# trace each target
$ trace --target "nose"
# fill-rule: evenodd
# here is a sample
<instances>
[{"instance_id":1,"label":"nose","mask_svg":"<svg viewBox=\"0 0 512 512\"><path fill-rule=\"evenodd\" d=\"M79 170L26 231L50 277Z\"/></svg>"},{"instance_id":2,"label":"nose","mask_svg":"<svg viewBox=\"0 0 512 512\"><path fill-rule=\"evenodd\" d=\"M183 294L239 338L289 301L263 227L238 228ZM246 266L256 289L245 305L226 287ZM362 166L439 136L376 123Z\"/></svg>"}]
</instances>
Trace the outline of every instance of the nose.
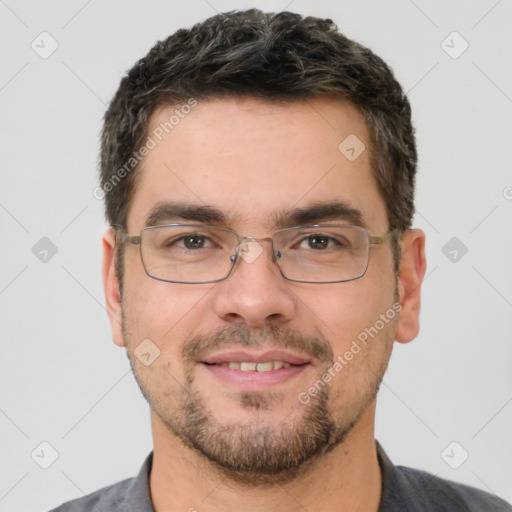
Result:
<instances>
[{"instance_id":1,"label":"nose","mask_svg":"<svg viewBox=\"0 0 512 512\"><path fill-rule=\"evenodd\" d=\"M257 242L253 239L245 239L239 249L239 255L236 264L228 278L220 283L215 287L214 310L217 316L226 322L242 322L253 328L261 327L266 324L275 323L283 324L291 320L296 312L296 299L288 283L282 275L272 254L272 248L270 240Z\"/></svg>"}]
</instances>

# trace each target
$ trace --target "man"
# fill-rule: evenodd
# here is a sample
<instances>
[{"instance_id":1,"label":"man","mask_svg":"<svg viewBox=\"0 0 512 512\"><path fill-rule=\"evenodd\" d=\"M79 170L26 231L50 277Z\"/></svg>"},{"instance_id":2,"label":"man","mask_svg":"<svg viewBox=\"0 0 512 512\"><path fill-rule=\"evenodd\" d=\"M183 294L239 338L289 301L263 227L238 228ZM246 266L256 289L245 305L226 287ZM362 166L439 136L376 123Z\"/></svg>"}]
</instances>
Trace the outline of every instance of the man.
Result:
<instances>
[{"instance_id":1,"label":"man","mask_svg":"<svg viewBox=\"0 0 512 512\"><path fill-rule=\"evenodd\" d=\"M103 237L105 294L116 345L125 346L138 383L150 405L154 448L137 476L60 507L55 511L301 511L511 511L511 507L495 496L412 469L394 466L374 438L376 395L395 341L406 344L417 336L421 285L425 273L424 232L411 228L417 157L409 103L387 65L369 50L341 35L331 21L288 13L268 14L252 10L218 15L158 43L122 81L106 115L102 141L101 182L110 228Z\"/></svg>"}]
</instances>

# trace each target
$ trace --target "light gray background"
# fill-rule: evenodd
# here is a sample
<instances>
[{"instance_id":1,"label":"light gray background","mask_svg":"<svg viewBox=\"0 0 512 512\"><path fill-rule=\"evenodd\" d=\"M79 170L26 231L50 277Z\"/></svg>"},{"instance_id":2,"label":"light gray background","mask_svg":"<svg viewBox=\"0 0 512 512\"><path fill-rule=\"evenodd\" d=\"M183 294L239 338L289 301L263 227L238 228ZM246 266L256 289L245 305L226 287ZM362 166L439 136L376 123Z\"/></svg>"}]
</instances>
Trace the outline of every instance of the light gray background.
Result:
<instances>
[{"instance_id":1,"label":"light gray background","mask_svg":"<svg viewBox=\"0 0 512 512\"><path fill-rule=\"evenodd\" d=\"M148 408L131 374L125 352L113 344L104 304L100 270L100 237L105 227L101 202L93 198L101 117L124 72L156 42L178 29L225 10L255 6L269 11L286 9L333 19L345 34L371 47L392 66L412 101L420 156L415 224L427 233L428 271L423 287L422 327L420 336L409 345L397 345L380 392L376 435L395 463L408 465L487 490L512 501L512 379L511 374L512 334L512 151L510 121L512 115L511 0L437 1L295 1L190 0L186 2L107 0L46 1L0 0L0 117L1 121L0 252L0 313L1 325L0 378L0 512L42 511L134 474L152 447ZM44 264L31 251L42 237L48 237L59 251ZM443 246L454 236L469 248L455 263L442 253ZM58 42L59 48L45 60L31 48L32 41L48 50L51 42L38 35L45 30ZM42 469L31 457L48 463L50 450L38 447L43 440L51 444L60 456L48 469ZM440 455L453 440L459 444L444 457L454 465L465 449L470 457L457 469L452 469ZM469 48L456 59L445 52L458 53L464 42L453 35L440 45L455 30L469 43Z\"/></svg>"}]
</instances>

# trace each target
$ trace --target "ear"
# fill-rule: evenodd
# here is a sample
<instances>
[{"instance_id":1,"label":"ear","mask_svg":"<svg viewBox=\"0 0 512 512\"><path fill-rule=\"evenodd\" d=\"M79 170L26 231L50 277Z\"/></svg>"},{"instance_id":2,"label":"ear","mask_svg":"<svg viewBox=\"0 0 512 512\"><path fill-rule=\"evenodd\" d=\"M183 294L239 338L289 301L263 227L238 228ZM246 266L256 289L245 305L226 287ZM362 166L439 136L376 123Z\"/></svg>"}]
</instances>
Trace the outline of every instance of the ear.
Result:
<instances>
[{"instance_id":1,"label":"ear","mask_svg":"<svg viewBox=\"0 0 512 512\"><path fill-rule=\"evenodd\" d=\"M118 278L115 269L115 260L116 238L114 229L112 227L104 233L102 239L103 257L102 274L107 310L112 329L114 343L120 347L125 346L122 328L122 309Z\"/></svg>"},{"instance_id":2,"label":"ear","mask_svg":"<svg viewBox=\"0 0 512 512\"><path fill-rule=\"evenodd\" d=\"M414 229L406 232L402 237L401 250L401 266L398 278L399 300L402 307L399 316L398 325L395 334L395 340L401 343L406 343L412 341L417 335L419 331L419 319L421 296L421 286L426 270L425 245L425 233L419 229Z\"/></svg>"}]
</instances>

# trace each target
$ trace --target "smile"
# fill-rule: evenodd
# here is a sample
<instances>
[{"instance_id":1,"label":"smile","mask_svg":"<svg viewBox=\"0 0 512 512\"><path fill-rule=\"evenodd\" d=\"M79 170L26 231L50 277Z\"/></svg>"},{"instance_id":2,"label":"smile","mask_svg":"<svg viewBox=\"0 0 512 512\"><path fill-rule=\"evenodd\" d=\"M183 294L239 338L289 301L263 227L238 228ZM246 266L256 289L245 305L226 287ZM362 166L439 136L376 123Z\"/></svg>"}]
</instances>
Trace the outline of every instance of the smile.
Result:
<instances>
[{"instance_id":1,"label":"smile","mask_svg":"<svg viewBox=\"0 0 512 512\"><path fill-rule=\"evenodd\" d=\"M240 370L246 372L254 371L259 372L265 372L290 367L291 363L280 361L257 362L231 361L229 362L223 362L217 365L223 367L227 367L234 370Z\"/></svg>"}]
</instances>

